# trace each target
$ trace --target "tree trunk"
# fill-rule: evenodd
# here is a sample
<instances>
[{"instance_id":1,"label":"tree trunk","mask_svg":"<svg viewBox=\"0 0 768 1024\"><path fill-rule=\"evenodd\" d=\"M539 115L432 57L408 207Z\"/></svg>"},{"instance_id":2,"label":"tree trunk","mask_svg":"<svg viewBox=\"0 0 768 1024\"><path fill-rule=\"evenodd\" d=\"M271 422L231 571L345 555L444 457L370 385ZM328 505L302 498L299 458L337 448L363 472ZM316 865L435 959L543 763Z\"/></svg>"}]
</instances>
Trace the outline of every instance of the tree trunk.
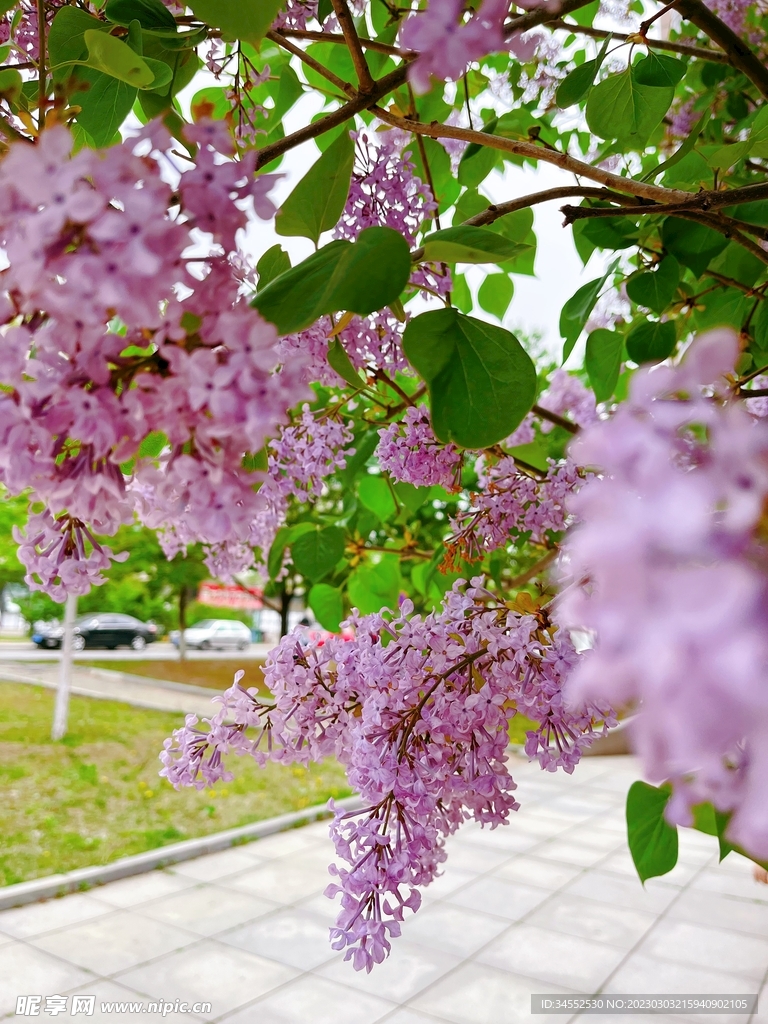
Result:
<instances>
[{"instance_id":1,"label":"tree trunk","mask_svg":"<svg viewBox=\"0 0 768 1024\"><path fill-rule=\"evenodd\" d=\"M288 591L284 584L280 596L280 605L281 637L285 636L289 631L289 612L292 595Z\"/></svg>"},{"instance_id":2,"label":"tree trunk","mask_svg":"<svg viewBox=\"0 0 768 1024\"><path fill-rule=\"evenodd\" d=\"M71 686L73 651L72 640L77 608L77 596L70 594L66 599L63 624L64 632L62 637L58 687L56 696L54 718L51 735L54 741L62 739L66 735L68 722L69 701Z\"/></svg>"},{"instance_id":3,"label":"tree trunk","mask_svg":"<svg viewBox=\"0 0 768 1024\"><path fill-rule=\"evenodd\" d=\"M186 658L186 642L185 638L186 620L186 611L188 596L188 589L186 584L182 584L179 593L179 603L178 607L179 617L179 659L183 662Z\"/></svg>"}]
</instances>

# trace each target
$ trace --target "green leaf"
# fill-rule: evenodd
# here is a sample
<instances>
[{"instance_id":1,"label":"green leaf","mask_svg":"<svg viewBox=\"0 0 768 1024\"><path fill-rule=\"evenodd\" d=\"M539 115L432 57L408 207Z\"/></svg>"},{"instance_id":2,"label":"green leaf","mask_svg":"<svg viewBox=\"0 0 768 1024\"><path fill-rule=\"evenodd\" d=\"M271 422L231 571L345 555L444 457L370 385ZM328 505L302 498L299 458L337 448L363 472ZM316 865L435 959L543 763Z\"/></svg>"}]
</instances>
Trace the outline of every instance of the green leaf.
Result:
<instances>
[{"instance_id":1,"label":"green leaf","mask_svg":"<svg viewBox=\"0 0 768 1024\"><path fill-rule=\"evenodd\" d=\"M433 488L429 487L418 487L406 482L399 482L394 487L395 493L399 502L406 510L412 514L416 512L432 495Z\"/></svg>"},{"instance_id":2,"label":"green leaf","mask_svg":"<svg viewBox=\"0 0 768 1024\"><path fill-rule=\"evenodd\" d=\"M99 31L89 29L84 32L84 38L88 51L87 66L108 75L136 88L144 88L153 84L155 76L146 61L132 50L128 45L117 38Z\"/></svg>"},{"instance_id":3,"label":"green leaf","mask_svg":"<svg viewBox=\"0 0 768 1024\"><path fill-rule=\"evenodd\" d=\"M0 98L7 100L10 104L15 104L18 100L21 94L23 83L21 73L12 68L0 69Z\"/></svg>"},{"instance_id":4,"label":"green leaf","mask_svg":"<svg viewBox=\"0 0 768 1024\"><path fill-rule=\"evenodd\" d=\"M478 299L481 307L502 321L514 294L514 285L508 274L490 274L485 277L478 291Z\"/></svg>"},{"instance_id":5,"label":"green leaf","mask_svg":"<svg viewBox=\"0 0 768 1024\"><path fill-rule=\"evenodd\" d=\"M320 157L292 191L277 214L275 222L275 231L282 236L302 236L311 239L316 245L321 233L334 227L342 214L349 191L354 158L354 143L349 133L344 131Z\"/></svg>"},{"instance_id":6,"label":"green leaf","mask_svg":"<svg viewBox=\"0 0 768 1024\"><path fill-rule=\"evenodd\" d=\"M285 0L190 0L189 4L196 17L212 27L221 28L224 39L231 40L244 40L256 45L270 28Z\"/></svg>"},{"instance_id":7,"label":"green leaf","mask_svg":"<svg viewBox=\"0 0 768 1024\"><path fill-rule=\"evenodd\" d=\"M518 255L522 250L522 246L491 230L476 226L460 225L431 233L426 236L424 244L424 260L428 262L473 263L500 262Z\"/></svg>"},{"instance_id":8,"label":"green leaf","mask_svg":"<svg viewBox=\"0 0 768 1024\"><path fill-rule=\"evenodd\" d=\"M715 815L715 811L711 803L702 803L692 807L693 819L693 828L705 834L716 836L718 835L718 829Z\"/></svg>"},{"instance_id":9,"label":"green leaf","mask_svg":"<svg viewBox=\"0 0 768 1024\"><path fill-rule=\"evenodd\" d=\"M675 87L686 74L686 65L684 61L665 54L657 54L649 50L648 54L634 65L632 70L634 79L639 85L664 88Z\"/></svg>"},{"instance_id":10,"label":"green leaf","mask_svg":"<svg viewBox=\"0 0 768 1024\"><path fill-rule=\"evenodd\" d=\"M638 150L644 149L652 131L660 124L673 99L674 89L639 84L634 77L632 68L623 72L610 75L592 89L586 107L586 117L589 128L602 139L616 139L621 146Z\"/></svg>"},{"instance_id":11,"label":"green leaf","mask_svg":"<svg viewBox=\"0 0 768 1024\"><path fill-rule=\"evenodd\" d=\"M651 180L663 172L667 172L678 163L692 151L703 129L709 121L712 112L709 108L700 118L682 144L671 157L659 164L645 175L641 180Z\"/></svg>"},{"instance_id":12,"label":"green leaf","mask_svg":"<svg viewBox=\"0 0 768 1024\"><path fill-rule=\"evenodd\" d=\"M291 554L294 565L298 572L312 581L319 581L330 572L344 555L345 535L341 528L334 526L305 532L291 543Z\"/></svg>"},{"instance_id":13,"label":"green leaf","mask_svg":"<svg viewBox=\"0 0 768 1024\"><path fill-rule=\"evenodd\" d=\"M268 283L265 288L260 288L252 302L265 319L275 324L280 334L288 334L302 330L314 322L322 314L320 310L327 305L326 299L334 271L338 266L346 248L350 243L339 240L330 243L296 266L282 273Z\"/></svg>"},{"instance_id":14,"label":"green leaf","mask_svg":"<svg viewBox=\"0 0 768 1024\"><path fill-rule=\"evenodd\" d=\"M176 21L166 6L159 0L108 0L105 9L105 14L109 21L127 28L133 20L137 20L143 29L167 29L175 33L177 29Z\"/></svg>"},{"instance_id":15,"label":"green leaf","mask_svg":"<svg viewBox=\"0 0 768 1024\"><path fill-rule=\"evenodd\" d=\"M661 261L655 271L644 272L636 274L629 278L626 284L627 294L632 301L659 314L664 312L674 296L680 280L680 270L678 262L673 255L669 255Z\"/></svg>"},{"instance_id":16,"label":"green leaf","mask_svg":"<svg viewBox=\"0 0 768 1024\"><path fill-rule=\"evenodd\" d=\"M81 108L80 112L77 116L77 122L88 134L96 147L103 147L112 143L121 126L133 108L137 94L137 89L118 79L90 69L80 69L80 76L90 83L90 89L77 95L77 101Z\"/></svg>"},{"instance_id":17,"label":"green leaf","mask_svg":"<svg viewBox=\"0 0 768 1024\"><path fill-rule=\"evenodd\" d=\"M138 451L138 457L156 458L168 444L168 438L164 433L157 431L152 431L141 441Z\"/></svg>"},{"instance_id":18,"label":"green leaf","mask_svg":"<svg viewBox=\"0 0 768 1024\"><path fill-rule=\"evenodd\" d=\"M756 315L752 322L752 335L757 346L764 351L768 351L768 300L763 299L759 304L758 310Z\"/></svg>"},{"instance_id":19,"label":"green leaf","mask_svg":"<svg viewBox=\"0 0 768 1024\"><path fill-rule=\"evenodd\" d=\"M60 8L54 17L48 33L48 51L54 82L66 79L79 69L71 67L71 62L83 60L87 57L88 49L83 35L88 30L108 33L110 26L106 24L79 8L68 5ZM78 105L82 98L78 96Z\"/></svg>"},{"instance_id":20,"label":"green leaf","mask_svg":"<svg viewBox=\"0 0 768 1024\"><path fill-rule=\"evenodd\" d=\"M431 177L440 211L446 210L455 202L461 189L461 185L452 171L451 160L445 148L439 142L425 136L422 140ZM421 155L420 148L414 145L410 158L414 165L418 176L423 181L428 181L428 176Z\"/></svg>"},{"instance_id":21,"label":"green leaf","mask_svg":"<svg viewBox=\"0 0 768 1024\"><path fill-rule=\"evenodd\" d=\"M746 156L752 148L750 140L733 143L724 145L709 153L707 157L707 162L711 167L719 169L728 169L732 167Z\"/></svg>"},{"instance_id":22,"label":"green leaf","mask_svg":"<svg viewBox=\"0 0 768 1024\"><path fill-rule=\"evenodd\" d=\"M618 216L618 217L587 219L582 231L583 236L596 247L613 250L618 250L635 246L638 242L639 232L636 222L630 218Z\"/></svg>"},{"instance_id":23,"label":"green leaf","mask_svg":"<svg viewBox=\"0 0 768 1024\"><path fill-rule=\"evenodd\" d=\"M381 309L398 298L408 280L411 268L408 246L402 235L390 228L372 227L363 230L355 243L339 240L330 243L290 270L280 275L258 292L252 303L267 320L275 324L282 335L304 329L324 314L347 309L362 315Z\"/></svg>"},{"instance_id":24,"label":"green leaf","mask_svg":"<svg viewBox=\"0 0 768 1024\"><path fill-rule=\"evenodd\" d=\"M390 486L386 479L381 476L369 474L362 478L358 484L358 495L363 505L371 511L384 523L394 516L397 511L397 505Z\"/></svg>"},{"instance_id":25,"label":"green leaf","mask_svg":"<svg viewBox=\"0 0 768 1024\"><path fill-rule=\"evenodd\" d=\"M666 874L674 868L678 857L678 840L677 829L669 825L664 818L664 812L671 793L670 786L657 788L637 780L629 789L626 805L626 814L629 848L640 879L644 883L647 879Z\"/></svg>"},{"instance_id":26,"label":"green leaf","mask_svg":"<svg viewBox=\"0 0 768 1024\"><path fill-rule=\"evenodd\" d=\"M290 256L279 244L275 244L262 255L256 265L258 275L259 287L263 288L278 276L291 268Z\"/></svg>"},{"instance_id":27,"label":"green leaf","mask_svg":"<svg viewBox=\"0 0 768 1024\"><path fill-rule=\"evenodd\" d=\"M423 313L411 320L404 333L403 346L407 358L427 384L431 398L432 422L437 437L444 442L453 441L467 448L484 448L501 440L513 432L530 409L535 399L536 375L533 363L514 335L503 329L466 316L450 308Z\"/></svg>"},{"instance_id":28,"label":"green leaf","mask_svg":"<svg viewBox=\"0 0 768 1024\"><path fill-rule=\"evenodd\" d=\"M284 550L303 534L316 530L314 524L307 522L302 522L289 527L283 527L279 529L270 548L267 561L267 567L271 579L275 578L279 573L282 566Z\"/></svg>"},{"instance_id":29,"label":"green leaf","mask_svg":"<svg viewBox=\"0 0 768 1024\"><path fill-rule=\"evenodd\" d=\"M350 604L364 614L379 613L384 607L396 610L401 586L398 558L387 555L375 564L363 563L350 574L347 587Z\"/></svg>"},{"instance_id":30,"label":"green leaf","mask_svg":"<svg viewBox=\"0 0 768 1024\"><path fill-rule=\"evenodd\" d=\"M364 386L364 382L352 364L344 348L337 337L330 344L328 349L327 360L332 369L345 381L356 388L360 388Z\"/></svg>"},{"instance_id":31,"label":"green leaf","mask_svg":"<svg viewBox=\"0 0 768 1024\"><path fill-rule=\"evenodd\" d=\"M716 327L731 327L739 331L753 303L740 289L719 285L716 281L706 278L704 284L707 293L700 297L693 312L693 319L697 330L706 330Z\"/></svg>"},{"instance_id":32,"label":"green leaf","mask_svg":"<svg viewBox=\"0 0 768 1024\"><path fill-rule=\"evenodd\" d=\"M562 309L559 321L559 328L561 336L564 340L563 355L563 362L565 362L573 349L596 303L608 275L594 280L582 286L567 300Z\"/></svg>"},{"instance_id":33,"label":"green leaf","mask_svg":"<svg viewBox=\"0 0 768 1024\"><path fill-rule=\"evenodd\" d=\"M464 274L456 273L452 275L452 286L451 297L454 306L464 313L470 313L473 308L473 302L470 289Z\"/></svg>"},{"instance_id":34,"label":"green leaf","mask_svg":"<svg viewBox=\"0 0 768 1024\"><path fill-rule=\"evenodd\" d=\"M634 326L627 336L626 341L627 352L630 359L639 364L663 360L672 354L676 346L676 332L674 323L670 321L664 322L644 321Z\"/></svg>"},{"instance_id":35,"label":"green leaf","mask_svg":"<svg viewBox=\"0 0 768 1024\"><path fill-rule=\"evenodd\" d=\"M621 366L624 340L618 332L600 328L589 333L586 344L585 366L597 402L607 401L613 394L617 384Z\"/></svg>"},{"instance_id":36,"label":"green leaf","mask_svg":"<svg viewBox=\"0 0 768 1024\"><path fill-rule=\"evenodd\" d=\"M489 147L471 144L464 152L460 161L457 176L460 183L468 187L478 186L491 172L496 166L500 159L498 151Z\"/></svg>"},{"instance_id":37,"label":"green leaf","mask_svg":"<svg viewBox=\"0 0 768 1024\"><path fill-rule=\"evenodd\" d=\"M308 595L308 603L317 620L323 628L334 633L339 631L343 614L343 603L342 594L339 589L324 583L319 583L312 586Z\"/></svg>"},{"instance_id":38,"label":"green leaf","mask_svg":"<svg viewBox=\"0 0 768 1024\"><path fill-rule=\"evenodd\" d=\"M586 95L593 85L599 69L598 60L592 59L571 71L562 81L558 87L556 94L556 102L558 107L565 108L579 102Z\"/></svg>"},{"instance_id":39,"label":"green leaf","mask_svg":"<svg viewBox=\"0 0 768 1024\"><path fill-rule=\"evenodd\" d=\"M586 95L593 85L598 72L603 62L611 37L607 36L596 58L588 61L573 70L561 81L556 93L556 102L559 107L565 108L579 102Z\"/></svg>"},{"instance_id":40,"label":"green leaf","mask_svg":"<svg viewBox=\"0 0 768 1024\"><path fill-rule=\"evenodd\" d=\"M383 308L399 297L409 278L411 269L408 244L399 232L383 227L371 227L361 231L355 243L350 243L345 249L331 279L325 308L321 310L321 314L344 310L364 315Z\"/></svg>"},{"instance_id":41,"label":"green leaf","mask_svg":"<svg viewBox=\"0 0 768 1024\"><path fill-rule=\"evenodd\" d=\"M728 245L728 239L704 225L673 217L667 217L662 224L661 239L666 250L674 255L680 263L690 268L698 278L704 273L710 261Z\"/></svg>"},{"instance_id":42,"label":"green leaf","mask_svg":"<svg viewBox=\"0 0 768 1024\"><path fill-rule=\"evenodd\" d=\"M166 90L166 87L172 82L174 75L172 68L166 63L144 55L143 60L153 74L154 78L149 87L154 91L160 92Z\"/></svg>"}]
</instances>

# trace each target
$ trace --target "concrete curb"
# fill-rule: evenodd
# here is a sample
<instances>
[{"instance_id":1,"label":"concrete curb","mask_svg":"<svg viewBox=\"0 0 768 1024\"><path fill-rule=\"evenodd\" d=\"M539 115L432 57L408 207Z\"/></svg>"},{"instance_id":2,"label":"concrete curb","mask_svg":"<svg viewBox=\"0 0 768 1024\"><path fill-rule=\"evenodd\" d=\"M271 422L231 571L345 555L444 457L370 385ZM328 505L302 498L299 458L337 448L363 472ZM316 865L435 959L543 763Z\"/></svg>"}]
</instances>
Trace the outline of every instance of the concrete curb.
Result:
<instances>
[{"instance_id":1,"label":"concrete curb","mask_svg":"<svg viewBox=\"0 0 768 1024\"><path fill-rule=\"evenodd\" d=\"M107 865L85 868L0 888L0 910L16 907L128 877L226 849L234 845L258 839L329 816L327 805L323 804L195 839L188 840L136 855L123 858ZM336 801L336 807L355 811L364 805L359 796L354 796Z\"/></svg>"}]
</instances>

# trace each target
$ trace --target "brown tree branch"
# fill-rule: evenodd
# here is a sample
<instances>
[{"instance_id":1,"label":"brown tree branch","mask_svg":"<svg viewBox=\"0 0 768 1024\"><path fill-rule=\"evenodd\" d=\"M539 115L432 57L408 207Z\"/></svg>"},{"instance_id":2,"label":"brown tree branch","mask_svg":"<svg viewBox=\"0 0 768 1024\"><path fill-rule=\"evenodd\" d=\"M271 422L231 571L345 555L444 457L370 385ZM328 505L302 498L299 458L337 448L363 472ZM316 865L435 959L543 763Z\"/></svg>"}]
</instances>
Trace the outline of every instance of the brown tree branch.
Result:
<instances>
[{"instance_id":1,"label":"brown tree branch","mask_svg":"<svg viewBox=\"0 0 768 1024\"><path fill-rule=\"evenodd\" d=\"M560 209L565 215L564 227L577 220L632 215L638 216L659 213L672 216L702 224L708 227L727 238L738 242L741 246L754 255L763 263L768 265L768 253L743 233L740 222L718 215L712 215L690 203L664 205L658 204L639 206L612 208L604 207L600 208L565 206Z\"/></svg>"},{"instance_id":2,"label":"brown tree branch","mask_svg":"<svg viewBox=\"0 0 768 1024\"><path fill-rule=\"evenodd\" d=\"M401 85L407 78L407 65L403 64L374 83L374 93L370 95L358 94L355 98L324 117L259 150L257 157L257 169L261 168L279 156L303 143L319 136L350 119L357 113L365 109L374 107L377 101Z\"/></svg>"},{"instance_id":3,"label":"brown tree branch","mask_svg":"<svg viewBox=\"0 0 768 1024\"><path fill-rule=\"evenodd\" d=\"M346 45L346 39L342 34L319 31L280 28L280 34L287 37L342 45ZM401 49L395 46L362 37L358 33L358 39L362 48L376 51L402 59L409 60L415 59L418 55L414 52Z\"/></svg>"},{"instance_id":4,"label":"brown tree branch","mask_svg":"<svg viewBox=\"0 0 768 1024\"><path fill-rule=\"evenodd\" d=\"M652 48L681 54L716 63L729 63L728 55L724 52L667 40L650 39L646 37L645 44ZM596 39L605 39L609 37L615 40L624 41L636 41L637 33L628 33L612 32L608 30L596 29L590 26L583 26L560 19L550 23L548 27L567 30L575 34L580 34Z\"/></svg>"},{"instance_id":5,"label":"brown tree branch","mask_svg":"<svg viewBox=\"0 0 768 1024\"><path fill-rule=\"evenodd\" d=\"M510 19L504 26L504 33L507 38L518 32L523 32L543 24L548 24L587 5L592 0L563 0L557 11L548 10L546 6L542 6L527 12L523 15Z\"/></svg>"},{"instance_id":6,"label":"brown tree branch","mask_svg":"<svg viewBox=\"0 0 768 1024\"><path fill-rule=\"evenodd\" d=\"M379 106L370 106L371 110L384 122L404 130L434 138L452 138L512 153L532 160L550 163L576 175L591 179L620 192L651 200L659 204L680 203L687 199L691 193L661 187L624 177L580 161L564 153L527 141L509 139L486 133L445 125L435 122L428 124L397 116Z\"/></svg>"},{"instance_id":7,"label":"brown tree branch","mask_svg":"<svg viewBox=\"0 0 768 1024\"><path fill-rule=\"evenodd\" d=\"M313 58L303 50L292 43L279 31L272 30L266 33L266 38L280 46L295 56L313 70L335 86L343 93L353 98L358 94L350 83L345 82Z\"/></svg>"},{"instance_id":8,"label":"brown tree branch","mask_svg":"<svg viewBox=\"0 0 768 1024\"><path fill-rule=\"evenodd\" d=\"M744 74L757 88L762 96L768 100L768 69L763 62L739 36L713 13L701 0L677 0L676 9L680 15L702 31L728 55L729 63Z\"/></svg>"},{"instance_id":9,"label":"brown tree branch","mask_svg":"<svg viewBox=\"0 0 768 1024\"><path fill-rule=\"evenodd\" d=\"M578 433L580 429L578 425L551 411L535 403L531 410L537 416L565 429L570 433L574 434Z\"/></svg>"},{"instance_id":10,"label":"brown tree branch","mask_svg":"<svg viewBox=\"0 0 768 1024\"><path fill-rule=\"evenodd\" d=\"M360 91L369 95L375 87L375 84L368 67L355 25L345 0L332 0L332 4L354 65L358 80Z\"/></svg>"},{"instance_id":11,"label":"brown tree branch","mask_svg":"<svg viewBox=\"0 0 768 1024\"><path fill-rule=\"evenodd\" d=\"M464 225L481 227L493 223L505 215L546 202L575 196L615 202L633 204L632 197L623 196L604 188L571 186L553 188L503 203L491 205L484 210L461 223ZM412 262L419 262L424 257L424 247L422 246L412 252Z\"/></svg>"}]
</instances>

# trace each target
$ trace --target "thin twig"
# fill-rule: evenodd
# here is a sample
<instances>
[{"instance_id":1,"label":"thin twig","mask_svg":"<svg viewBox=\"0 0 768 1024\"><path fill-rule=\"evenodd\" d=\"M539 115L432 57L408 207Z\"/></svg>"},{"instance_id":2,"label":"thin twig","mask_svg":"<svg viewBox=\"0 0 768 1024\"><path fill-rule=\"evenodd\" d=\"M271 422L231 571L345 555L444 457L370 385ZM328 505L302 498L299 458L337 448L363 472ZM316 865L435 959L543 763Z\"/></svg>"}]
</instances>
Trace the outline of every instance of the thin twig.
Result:
<instances>
[{"instance_id":1,"label":"thin twig","mask_svg":"<svg viewBox=\"0 0 768 1024\"><path fill-rule=\"evenodd\" d=\"M261 168L279 156L305 142L315 138L353 118L355 114L367 108L372 108L378 100L399 87L405 81L407 74L407 65L403 64L376 82L373 96L359 94L341 107L324 117L259 150L257 158L257 169Z\"/></svg>"},{"instance_id":2,"label":"thin twig","mask_svg":"<svg viewBox=\"0 0 768 1024\"><path fill-rule=\"evenodd\" d=\"M334 44L346 45L346 39L342 34L308 30L300 30L285 28L280 28L280 35L311 41L327 42ZM414 59L419 55L414 52L401 49L395 46L362 37L358 33L358 39L362 48L376 51L403 59L410 60Z\"/></svg>"},{"instance_id":3,"label":"thin twig","mask_svg":"<svg viewBox=\"0 0 768 1024\"><path fill-rule=\"evenodd\" d=\"M551 411L535 403L530 411L541 418L561 427L569 432L576 435L580 429L578 425Z\"/></svg>"},{"instance_id":4,"label":"thin twig","mask_svg":"<svg viewBox=\"0 0 768 1024\"><path fill-rule=\"evenodd\" d=\"M761 60L740 37L719 18L700 0L677 0L676 9L680 15L701 30L727 54L731 65L745 75L757 88L763 97L768 99L768 69Z\"/></svg>"},{"instance_id":5,"label":"thin twig","mask_svg":"<svg viewBox=\"0 0 768 1024\"><path fill-rule=\"evenodd\" d=\"M646 36L647 32L651 25L665 14L676 6L678 0L672 0L647 19L643 20L639 27L639 34L644 37Z\"/></svg>"},{"instance_id":6,"label":"thin twig","mask_svg":"<svg viewBox=\"0 0 768 1024\"><path fill-rule=\"evenodd\" d=\"M513 578L507 585L507 589L511 590L516 589L524 585L537 576L555 560L558 554L558 550L554 549L549 552L526 571Z\"/></svg>"},{"instance_id":7,"label":"thin twig","mask_svg":"<svg viewBox=\"0 0 768 1024\"><path fill-rule=\"evenodd\" d=\"M371 111L381 120L395 127L434 138L450 138L486 146L534 160L550 163L564 170L599 182L613 189L641 198L646 198L660 204L681 203L690 197L690 193L678 190L669 189L630 179L583 162L563 153L527 141L510 139L495 135L432 122L427 124L398 116L378 106L370 106Z\"/></svg>"},{"instance_id":8,"label":"thin twig","mask_svg":"<svg viewBox=\"0 0 768 1024\"><path fill-rule=\"evenodd\" d=\"M47 94L46 49L46 35L45 0L37 0L38 44L38 72L39 76L38 87L38 129L42 130L45 120L45 110Z\"/></svg>"},{"instance_id":9,"label":"thin twig","mask_svg":"<svg viewBox=\"0 0 768 1024\"><path fill-rule=\"evenodd\" d=\"M554 188L503 203L489 205L486 209L462 222L465 226L483 226L491 224L502 217L522 209L550 201L571 197L591 198L619 203L632 204L634 199L603 188L584 186L565 186ZM424 247L422 246L412 252L412 262L420 262L424 256Z\"/></svg>"},{"instance_id":10,"label":"thin twig","mask_svg":"<svg viewBox=\"0 0 768 1024\"><path fill-rule=\"evenodd\" d=\"M272 30L267 33L266 37L297 57L304 63L337 87L340 91L353 98L357 95L356 91L350 83L345 82L299 47L290 42L280 31Z\"/></svg>"},{"instance_id":11,"label":"thin twig","mask_svg":"<svg viewBox=\"0 0 768 1024\"><path fill-rule=\"evenodd\" d=\"M728 55L724 52L667 40L661 40L646 37L643 44L651 48L676 53L716 63L729 63ZM563 30L601 40L608 38L621 41L636 41L637 33L622 33L585 26L559 19L550 23L549 27Z\"/></svg>"},{"instance_id":12,"label":"thin twig","mask_svg":"<svg viewBox=\"0 0 768 1024\"><path fill-rule=\"evenodd\" d=\"M369 94L374 90L375 84L370 72L352 16L345 0L332 0L332 4L341 28L356 71L360 90L362 93Z\"/></svg>"}]
</instances>

